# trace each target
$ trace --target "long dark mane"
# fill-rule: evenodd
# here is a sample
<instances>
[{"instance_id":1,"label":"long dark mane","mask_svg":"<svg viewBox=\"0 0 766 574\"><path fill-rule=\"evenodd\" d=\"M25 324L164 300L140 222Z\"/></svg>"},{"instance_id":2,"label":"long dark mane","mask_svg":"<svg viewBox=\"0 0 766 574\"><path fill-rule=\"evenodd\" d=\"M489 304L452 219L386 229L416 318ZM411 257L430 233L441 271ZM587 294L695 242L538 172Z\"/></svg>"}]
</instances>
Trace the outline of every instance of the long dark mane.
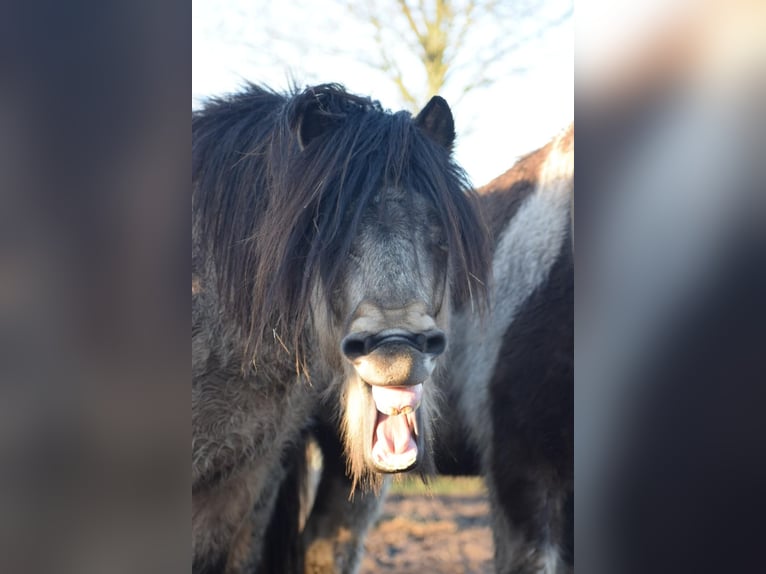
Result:
<instances>
[{"instance_id":1,"label":"long dark mane","mask_svg":"<svg viewBox=\"0 0 766 574\"><path fill-rule=\"evenodd\" d=\"M428 197L435 205L449 253L453 296L459 304L470 299L482 305L486 299L487 243L485 230L474 206L475 198L464 173L451 159L448 151L433 141L414 124L408 112L389 113L372 99L349 94L340 85L328 84L282 94L253 85L240 94L210 101L192 116L193 191L192 196L193 226L203 248L214 263L217 287L226 315L242 329L246 342L244 361L249 362L257 353L264 336L279 335L297 357L302 357L301 333L309 317L312 292L318 280L330 298L357 233L363 211L377 191L391 187L413 190Z\"/></svg>"}]
</instances>

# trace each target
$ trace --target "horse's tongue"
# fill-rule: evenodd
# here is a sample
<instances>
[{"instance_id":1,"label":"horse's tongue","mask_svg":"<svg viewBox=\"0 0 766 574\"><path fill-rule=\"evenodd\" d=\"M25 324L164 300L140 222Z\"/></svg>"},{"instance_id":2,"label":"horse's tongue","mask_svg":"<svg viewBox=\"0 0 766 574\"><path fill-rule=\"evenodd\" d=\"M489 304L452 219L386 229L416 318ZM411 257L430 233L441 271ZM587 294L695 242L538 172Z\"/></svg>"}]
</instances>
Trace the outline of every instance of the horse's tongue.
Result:
<instances>
[{"instance_id":1,"label":"horse's tongue","mask_svg":"<svg viewBox=\"0 0 766 574\"><path fill-rule=\"evenodd\" d=\"M389 416L379 413L376 433L378 441L386 445L388 451L396 454L400 454L417 447L409 425L406 415Z\"/></svg>"}]
</instances>

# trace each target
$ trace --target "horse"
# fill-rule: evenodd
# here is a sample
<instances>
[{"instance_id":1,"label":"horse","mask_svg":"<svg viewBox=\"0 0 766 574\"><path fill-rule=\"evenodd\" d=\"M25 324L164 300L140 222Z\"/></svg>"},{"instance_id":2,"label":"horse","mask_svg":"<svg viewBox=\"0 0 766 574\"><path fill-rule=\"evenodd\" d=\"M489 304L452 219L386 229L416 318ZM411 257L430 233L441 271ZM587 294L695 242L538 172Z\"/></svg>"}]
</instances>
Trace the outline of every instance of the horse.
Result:
<instances>
[{"instance_id":1,"label":"horse","mask_svg":"<svg viewBox=\"0 0 766 574\"><path fill-rule=\"evenodd\" d=\"M381 474L414 469L427 472L432 465L430 424L435 400L430 378L447 344L449 317L453 305L482 306L486 300L488 238L466 176L451 157L455 124L447 102L435 95L415 118L404 111L392 113L367 96L354 95L335 83L282 92L251 84L239 93L210 99L192 115L192 566L194 573L298 570L292 547L273 532L298 502L277 497L292 484L289 475L307 428L320 405L334 397L331 407L343 421L343 451L354 485L373 490L382 484Z\"/></svg>"},{"instance_id":2,"label":"horse","mask_svg":"<svg viewBox=\"0 0 766 574\"><path fill-rule=\"evenodd\" d=\"M483 325L472 313L456 312L453 318L453 347L437 385L446 397L445 404L457 406L435 423L437 466L446 471L471 470L477 461L489 491L495 549L495 570L499 573L559 573L569 571L573 562L574 307L573 206L574 124L542 148L520 159L510 170L478 190L493 238L491 299L493 303L490 321Z\"/></svg>"},{"instance_id":3,"label":"horse","mask_svg":"<svg viewBox=\"0 0 766 574\"><path fill-rule=\"evenodd\" d=\"M511 169L478 190L481 208L492 235L490 311L485 319L465 305L453 309L449 347L432 380L440 395L439 415L432 421L436 471L445 475L483 475L490 496L496 573L566 573L573 569L573 327L574 305L573 182L574 128L573 123L545 146L521 158ZM325 456L325 469L303 537L311 572L354 574L358 565L364 538L384 496L349 500L348 479L343 479L338 440L326 422L316 433Z\"/></svg>"}]
</instances>

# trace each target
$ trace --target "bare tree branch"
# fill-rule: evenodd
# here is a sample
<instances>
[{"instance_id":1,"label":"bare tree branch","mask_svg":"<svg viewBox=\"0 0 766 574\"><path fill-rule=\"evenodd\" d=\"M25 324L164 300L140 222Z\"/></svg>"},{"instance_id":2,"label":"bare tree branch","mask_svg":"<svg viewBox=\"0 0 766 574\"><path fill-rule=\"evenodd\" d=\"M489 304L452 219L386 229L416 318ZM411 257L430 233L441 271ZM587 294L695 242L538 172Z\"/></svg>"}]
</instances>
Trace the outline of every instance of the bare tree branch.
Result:
<instances>
[{"instance_id":1,"label":"bare tree branch","mask_svg":"<svg viewBox=\"0 0 766 574\"><path fill-rule=\"evenodd\" d=\"M389 55L383 37L383 26L380 20L375 15L370 15L370 21L374 26L376 31L374 37L379 49L382 63L380 67L383 71L389 75L396 85L403 99L409 107L413 110L417 108L418 102L416 98L407 87L402 73L399 67L393 59Z\"/></svg>"},{"instance_id":2,"label":"bare tree branch","mask_svg":"<svg viewBox=\"0 0 766 574\"><path fill-rule=\"evenodd\" d=\"M424 34L420 31L417 24L414 19L410 8L406 1L407 0L397 0L401 10L405 17L406 17L409 24L410 28L417 38L421 45L425 43L425 38ZM421 8L425 19L425 12L422 7L422 0L421 1Z\"/></svg>"},{"instance_id":3,"label":"bare tree branch","mask_svg":"<svg viewBox=\"0 0 766 574\"><path fill-rule=\"evenodd\" d=\"M466 7L464 14L463 13L464 19L462 25L455 36L454 40L451 44L451 56L445 59L445 63L449 66L451 66L456 56L460 53L469 30L472 28L474 23L473 16L477 4L475 0L471 0Z\"/></svg>"},{"instance_id":4,"label":"bare tree branch","mask_svg":"<svg viewBox=\"0 0 766 574\"><path fill-rule=\"evenodd\" d=\"M458 102L468 93L488 87L499 78L524 72L524 66L511 62L511 56L533 43L558 25L572 18L571 3L563 13L553 18L543 16L544 10L550 8L547 0L381 0L345 0L343 5L348 13L370 29L370 44L357 50L356 59L385 74L396 86L402 100L413 111L421 106L431 96L448 88L458 95ZM301 40L281 29L267 28L267 37L293 46ZM329 42L322 46L323 53L348 55L348 47L338 38L335 44ZM413 72L420 65L421 81L411 79Z\"/></svg>"}]
</instances>

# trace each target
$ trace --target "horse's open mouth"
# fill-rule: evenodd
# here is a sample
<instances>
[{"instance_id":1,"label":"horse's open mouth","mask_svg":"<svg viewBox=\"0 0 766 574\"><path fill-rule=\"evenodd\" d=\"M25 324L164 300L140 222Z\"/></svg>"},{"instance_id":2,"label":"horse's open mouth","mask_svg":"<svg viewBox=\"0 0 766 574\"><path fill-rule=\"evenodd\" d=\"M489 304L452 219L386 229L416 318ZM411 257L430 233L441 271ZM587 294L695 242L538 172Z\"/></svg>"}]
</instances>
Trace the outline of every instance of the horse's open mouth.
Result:
<instances>
[{"instance_id":1,"label":"horse's open mouth","mask_svg":"<svg viewBox=\"0 0 766 574\"><path fill-rule=\"evenodd\" d=\"M418 437L417 410L420 405L423 390L422 383L409 387L391 387L370 385L372 397L376 408L376 417L373 430L371 455L374 464L381 472L402 472L410 469L417 463L418 449Z\"/></svg>"}]
</instances>

